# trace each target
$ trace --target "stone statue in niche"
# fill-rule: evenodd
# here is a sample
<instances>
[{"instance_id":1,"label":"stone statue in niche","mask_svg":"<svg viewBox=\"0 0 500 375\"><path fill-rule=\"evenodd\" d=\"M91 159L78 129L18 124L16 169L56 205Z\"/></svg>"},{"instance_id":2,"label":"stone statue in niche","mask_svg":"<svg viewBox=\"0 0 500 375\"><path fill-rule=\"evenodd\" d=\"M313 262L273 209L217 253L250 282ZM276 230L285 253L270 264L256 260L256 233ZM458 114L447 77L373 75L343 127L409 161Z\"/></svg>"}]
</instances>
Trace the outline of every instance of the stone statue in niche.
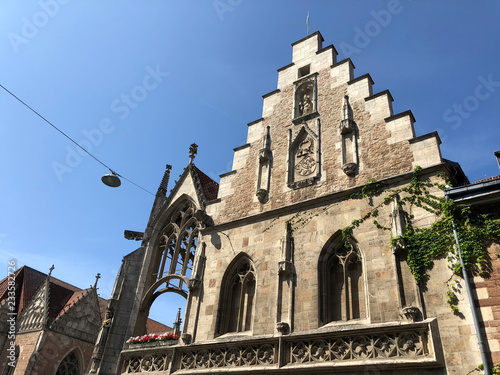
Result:
<instances>
[{"instance_id":1,"label":"stone statue in niche","mask_svg":"<svg viewBox=\"0 0 500 375\"><path fill-rule=\"evenodd\" d=\"M304 94L302 99L300 103L299 104L300 114L301 116L304 115L311 113L313 109L313 103L310 95L308 94Z\"/></svg>"},{"instance_id":2,"label":"stone statue in niche","mask_svg":"<svg viewBox=\"0 0 500 375\"><path fill-rule=\"evenodd\" d=\"M314 148L314 141L309 135L300 143L296 153L296 161L295 170L298 175L303 176L307 176L315 172L316 166L316 161L313 156Z\"/></svg>"},{"instance_id":3,"label":"stone statue in niche","mask_svg":"<svg viewBox=\"0 0 500 375\"><path fill-rule=\"evenodd\" d=\"M317 109L316 96L316 75L304 79L296 82L295 83L296 88L295 93L294 114L293 116L296 121L301 121L312 116L316 113Z\"/></svg>"}]
</instances>

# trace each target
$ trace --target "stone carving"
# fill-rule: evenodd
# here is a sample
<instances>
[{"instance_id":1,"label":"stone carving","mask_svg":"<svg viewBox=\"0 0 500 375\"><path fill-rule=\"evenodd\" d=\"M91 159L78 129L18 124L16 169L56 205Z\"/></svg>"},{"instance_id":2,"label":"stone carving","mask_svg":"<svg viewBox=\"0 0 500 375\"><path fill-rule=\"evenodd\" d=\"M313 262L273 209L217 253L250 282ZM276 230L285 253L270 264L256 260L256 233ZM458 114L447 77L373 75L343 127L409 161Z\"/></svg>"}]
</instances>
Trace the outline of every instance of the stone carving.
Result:
<instances>
[{"instance_id":1,"label":"stone carving","mask_svg":"<svg viewBox=\"0 0 500 375\"><path fill-rule=\"evenodd\" d=\"M343 165L342 168L344 172L345 173L350 176L351 175L352 175L355 173L357 166L355 163L347 163Z\"/></svg>"},{"instance_id":2,"label":"stone carving","mask_svg":"<svg viewBox=\"0 0 500 375\"><path fill-rule=\"evenodd\" d=\"M259 152L259 157L258 174L256 195L260 203L265 203L268 193L270 189L270 176L272 165L271 136L270 138L270 126L267 126L265 134L263 140L262 148Z\"/></svg>"},{"instance_id":3,"label":"stone carving","mask_svg":"<svg viewBox=\"0 0 500 375\"><path fill-rule=\"evenodd\" d=\"M316 89L317 85L316 80L316 74L315 74L295 82L295 98L294 119L294 123L298 123L302 121L306 120L312 117L317 113L316 102Z\"/></svg>"},{"instance_id":4,"label":"stone carving","mask_svg":"<svg viewBox=\"0 0 500 375\"><path fill-rule=\"evenodd\" d=\"M293 266L292 262L284 260L279 262L279 273L284 275L285 276L289 275L292 272Z\"/></svg>"},{"instance_id":5,"label":"stone carving","mask_svg":"<svg viewBox=\"0 0 500 375\"><path fill-rule=\"evenodd\" d=\"M228 367L253 366L271 365L277 363L277 349L276 344L272 344L250 345L234 347L203 349L196 351L181 351L180 370L189 369L202 369Z\"/></svg>"},{"instance_id":6,"label":"stone carving","mask_svg":"<svg viewBox=\"0 0 500 375\"><path fill-rule=\"evenodd\" d=\"M313 103L309 94L304 94L302 99L300 103L299 104L300 115L305 115L311 113L313 109Z\"/></svg>"},{"instance_id":7,"label":"stone carving","mask_svg":"<svg viewBox=\"0 0 500 375\"><path fill-rule=\"evenodd\" d=\"M345 119L341 121L340 128L341 134L346 134L354 130L354 121L350 119Z\"/></svg>"},{"instance_id":8,"label":"stone carving","mask_svg":"<svg viewBox=\"0 0 500 375\"><path fill-rule=\"evenodd\" d=\"M143 356L135 356L125 357L124 362L122 366L122 374L135 373L147 372L162 371L167 371L169 367L171 359L171 354L169 353L165 354L159 353L150 354Z\"/></svg>"},{"instance_id":9,"label":"stone carving","mask_svg":"<svg viewBox=\"0 0 500 375\"><path fill-rule=\"evenodd\" d=\"M356 171L358 163L358 153L357 142L356 125L353 119L353 112L349 102L349 96L344 96L344 103L342 112L343 116L343 120L340 123L341 144L342 152L342 169L346 175L353 176Z\"/></svg>"},{"instance_id":10,"label":"stone carving","mask_svg":"<svg viewBox=\"0 0 500 375\"><path fill-rule=\"evenodd\" d=\"M317 178L309 178L307 179L301 180L288 185L291 187L294 188L300 188L312 185L316 179Z\"/></svg>"},{"instance_id":11,"label":"stone carving","mask_svg":"<svg viewBox=\"0 0 500 375\"><path fill-rule=\"evenodd\" d=\"M197 153L198 147L199 146L195 143L194 143L190 145L189 149L190 163L192 163Z\"/></svg>"},{"instance_id":12,"label":"stone carving","mask_svg":"<svg viewBox=\"0 0 500 375\"><path fill-rule=\"evenodd\" d=\"M379 363L378 360L391 360L394 365L405 363L414 363L417 358L425 358L432 361L436 354L431 350L438 344L430 333L430 325L419 323L412 325L402 325L380 328L374 331L369 329L341 331L320 334L296 335L285 335L290 332L288 323L278 322L277 329L283 336L264 340L249 340L244 343L228 342L191 346L166 347L162 349L138 349L122 352L123 358L122 374L137 373L156 373L162 371L174 373L177 369L184 373L203 373L224 371L245 372L244 368L252 368L258 372L265 367L270 370L278 367L278 357L283 358L282 366L293 365L303 369L301 373L307 373L307 367L322 362L347 366L353 360L363 361L354 365L352 370L356 367ZM177 363L175 369L170 369L171 363ZM389 370L391 365L387 361L385 365Z\"/></svg>"},{"instance_id":13,"label":"stone carving","mask_svg":"<svg viewBox=\"0 0 500 375\"><path fill-rule=\"evenodd\" d=\"M128 230L126 230L125 229L124 234L125 239L130 240L137 240L135 241L143 240L144 238L144 232L140 232Z\"/></svg>"},{"instance_id":14,"label":"stone carving","mask_svg":"<svg viewBox=\"0 0 500 375\"><path fill-rule=\"evenodd\" d=\"M259 162L263 163L268 161L271 159L272 155L272 154L271 150L264 148L259 151Z\"/></svg>"},{"instance_id":15,"label":"stone carving","mask_svg":"<svg viewBox=\"0 0 500 375\"><path fill-rule=\"evenodd\" d=\"M192 339L192 338L191 334L185 333L184 332L181 336L182 342L185 344L189 345L191 343Z\"/></svg>"},{"instance_id":16,"label":"stone carving","mask_svg":"<svg viewBox=\"0 0 500 375\"><path fill-rule=\"evenodd\" d=\"M197 209L199 210L196 210L194 215L198 221L200 224L201 222L202 227L205 228L213 225L213 219L204 211L206 210Z\"/></svg>"},{"instance_id":17,"label":"stone carving","mask_svg":"<svg viewBox=\"0 0 500 375\"><path fill-rule=\"evenodd\" d=\"M424 356L428 354L427 341L427 332L418 329L399 333L373 334L363 334L347 337L318 340L301 340L292 344L291 354L291 363L302 363L324 361L341 361L355 359L371 359L393 357L411 357Z\"/></svg>"},{"instance_id":18,"label":"stone carving","mask_svg":"<svg viewBox=\"0 0 500 375\"><path fill-rule=\"evenodd\" d=\"M290 328L288 323L284 322L278 322L276 326L277 331L284 335L289 333L289 328Z\"/></svg>"},{"instance_id":19,"label":"stone carving","mask_svg":"<svg viewBox=\"0 0 500 375\"><path fill-rule=\"evenodd\" d=\"M296 153L296 160L300 160L295 167L296 173L302 176L307 176L311 174L315 171L316 167L316 161L312 156L314 149L314 140L309 136L300 143L298 149Z\"/></svg>"},{"instance_id":20,"label":"stone carving","mask_svg":"<svg viewBox=\"0 0 500 375\"><path fill-rule=\"evenodd\" d=\"M407 306L409 307L404 307L401 311L400 315L405 318L411 323L414 323L417 319L421 313L419 308L414 306Z\"/></svg>"},{"instance_id":21,"label":"stone carving","mask_svg":"<svg viewBox=\"0 0 500 375\"><path fill-rule=\"evenodd\" d=\"M294 188L311 185L319 174L318 161L318 144L319 142L317 136L311 131L307 125L304 125L298 133L290 146L290 153L289 186Z\"/></svg>"},{"instance_id":22,"label":"stone carving","mask_svg":"<svg viewBox=\"0 0 500 375\"><path fill-rule=\"evenodd\" d=\"M193 292L198 290L200 288L201 284L201 280L196 278L192 278L194 279L190 279L188 285L189 292Z\"/></svg>"},{"instance_id":23,"label":"stone carving","mask_svg":"<svg viewBox=\"0 0 500 375\"><path fill-rule=\"evenodd\" d=\"M267 195L267 190L265 189L257 189L256 195L260 202L263 203Z\"/></svg>"}]
</instances>

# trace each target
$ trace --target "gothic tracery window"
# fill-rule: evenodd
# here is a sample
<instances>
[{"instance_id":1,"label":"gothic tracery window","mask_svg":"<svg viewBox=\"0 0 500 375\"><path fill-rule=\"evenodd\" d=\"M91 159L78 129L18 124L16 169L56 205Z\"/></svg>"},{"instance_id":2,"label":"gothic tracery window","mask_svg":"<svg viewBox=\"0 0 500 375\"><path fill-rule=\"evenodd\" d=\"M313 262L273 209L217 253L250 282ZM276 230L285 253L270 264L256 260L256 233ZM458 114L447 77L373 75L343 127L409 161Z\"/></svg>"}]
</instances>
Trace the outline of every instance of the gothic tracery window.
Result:
<instances>
[{"instance_id":1,"label":"gothic tracery window","mask_svg":"<svg viewBox=\"0 0 500 375\"><path fill-rule=\"evenodd\" d=\"M67 355L62 361L59 366L56 372L56 375L80 375L80 362L77 355L76 351L73 351Z\"/></svg>"},{"instance_id":2,"label":"gothic tracery window","mask_svg":"<svg viewBox=\"0 0 500 375\"><path fill-rule=\"evenodd\" d=\"M165 276L173 274L191 277L194 258L198 237L197 221L194 215L195 211L194 204L187 202L172 217L170 221L163 230L160 237L159 248L158 270L156 280L158 280ZM182 288L183 281L175 279L170 281L172 287L178 288Z\"/></svg>"},{"instance_id":3,"label":"gothic tracery window","mask_svg":"<svg viewBox=\"0 0 500 375\"><path fill-rule=\"evenodd\" d=\"M354 244L344 245L341 241L337 241L325 249L320 260L319 274L320 280L320 319L324 324L336 321L346 321L366 318L365 289L363 275L363 267L360 252Z\"/></svg>"},{"instance_id":4,"label":"gothic tracery window","mask_svg":"<svg viewBox=\"0 0 500 375\"><path fill-rule=\"evenodd\" d=\"M221 296L219 322L219 327L218 332L222 334L230 332L242 332L251 330L253 322L256 286L255 271L250 259L244 256L239 259L234 266L229 267L223 282Z\"/></svg>"}]
</instances>

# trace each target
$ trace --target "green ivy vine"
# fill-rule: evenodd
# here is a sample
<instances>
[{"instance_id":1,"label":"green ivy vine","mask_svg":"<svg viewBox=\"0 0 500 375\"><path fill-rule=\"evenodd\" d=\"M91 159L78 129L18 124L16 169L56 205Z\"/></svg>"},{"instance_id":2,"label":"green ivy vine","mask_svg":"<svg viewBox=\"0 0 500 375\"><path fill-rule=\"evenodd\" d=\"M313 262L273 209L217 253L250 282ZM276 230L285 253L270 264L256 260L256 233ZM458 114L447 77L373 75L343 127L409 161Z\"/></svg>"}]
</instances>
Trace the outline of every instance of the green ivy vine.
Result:
<instances>
[{"instance_id":1,"label":"green ivy vine","mask_svg":"<svg viewBox=\"0 0 500 375\"><path fill-rule=\"evenodd\" d=\"M455 203L451 200L446 201L444 194L436 195L431 193L431 189L445 190L446 183L450 184L443 174L439 175L443 183L437 183L422 179L420 175L423 168L415 167L409 185L395 189L384 189L382 183L371 179L359 190L344 199L366 199L372 208L368 213L361 217L352 221L349 225L342 229L343 240L348 243L354 230L369 219L376 228L388 231L392 229L384 226L376 220L382 207L398 201L399 209L412 213L412 207L418 207L436 216L437 220L429 227L423 228L417 228L413 222L414 218L412 214L407 215L403 235L390 239L392 246L404 246L408 253L407 261L410 269L417 283L424 286L428 278L427 271L432 267L435 260L446 257L455 275L462 276L462 268L459 261L452 226L454 221L457 231L463 260L467 269L483 277L489 277L489 261L487 249L490 243L500 241L500 219L494 219L471 206ZM328 210L340 202L336 202L315 212L297 212L288 222L291 230L304 226L314 217L323 213L328 214ZM446 297L454 313L459 314L457 306L458 300L455 287L451 287ZM384 195L382 201L374 206L374 198ZM275 218L266 230L270 229L279 218Z\"/></svg>"}]
</instances>

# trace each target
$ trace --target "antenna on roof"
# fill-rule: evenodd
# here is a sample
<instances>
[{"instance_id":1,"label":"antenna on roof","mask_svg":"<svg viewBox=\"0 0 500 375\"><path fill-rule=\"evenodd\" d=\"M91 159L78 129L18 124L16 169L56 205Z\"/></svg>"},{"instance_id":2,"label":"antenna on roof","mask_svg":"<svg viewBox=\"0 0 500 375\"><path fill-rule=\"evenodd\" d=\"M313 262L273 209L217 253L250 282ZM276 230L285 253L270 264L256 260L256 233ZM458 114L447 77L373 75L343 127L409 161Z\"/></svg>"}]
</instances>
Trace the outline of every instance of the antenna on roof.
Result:
<instances>
[{"instance_id":1,"label":"antenna on roof","mask_svg":"<svg viewBox=\"0 0 500 375\"><path fill-rule=\"evenodd\" d=\"M309 10L308 12L306 21L307 29L307 37L309 34Z\"/></svg>"}]
</instances>

